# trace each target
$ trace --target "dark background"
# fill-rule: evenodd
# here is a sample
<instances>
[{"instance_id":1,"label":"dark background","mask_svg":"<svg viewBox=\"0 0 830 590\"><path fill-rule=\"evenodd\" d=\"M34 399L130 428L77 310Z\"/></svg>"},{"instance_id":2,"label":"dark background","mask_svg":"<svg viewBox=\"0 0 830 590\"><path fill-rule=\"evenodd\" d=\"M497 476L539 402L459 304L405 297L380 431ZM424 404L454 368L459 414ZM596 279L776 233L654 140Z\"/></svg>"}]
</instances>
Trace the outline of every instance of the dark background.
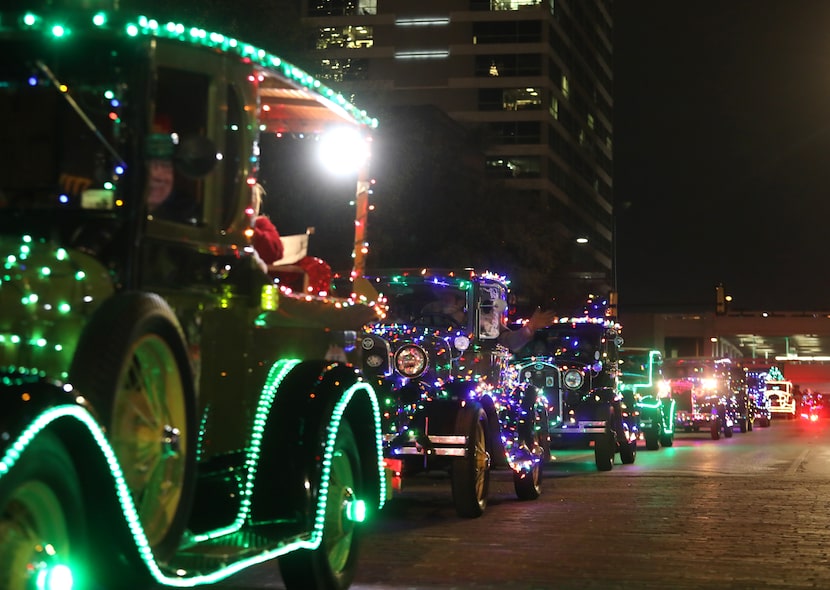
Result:
<instances>
[{"instance_id":1,"label":"dark background","mask_svg":"<svg viewBox=\"0 0 830 590\"><path fill-rule=\"evenodd\" d=\"M828 182L830 178L830 2L819 0L706 0L692 3L669 0L616 0L614 7L615 191L618 237L618 285L621 305L714 303L715 285L721 282L734 298L733 309L830 309L828 294Z\"/></svg>"}]
</instances>

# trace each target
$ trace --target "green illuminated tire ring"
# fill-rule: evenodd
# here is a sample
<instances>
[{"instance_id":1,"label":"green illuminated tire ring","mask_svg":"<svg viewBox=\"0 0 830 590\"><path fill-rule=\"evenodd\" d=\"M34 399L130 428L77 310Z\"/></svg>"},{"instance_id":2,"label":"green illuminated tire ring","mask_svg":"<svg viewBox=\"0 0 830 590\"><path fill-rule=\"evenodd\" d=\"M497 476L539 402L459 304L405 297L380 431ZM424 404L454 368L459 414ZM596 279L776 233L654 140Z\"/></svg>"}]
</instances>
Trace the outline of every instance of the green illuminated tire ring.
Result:
<instances>
[{"instance_id":1,"label":"green illuminated tire ring","mask_svg":"<svg viewBox=\"0 0 830 590\"><path fill-rule=\"evenodd\" d=\"M175 552L190 512L195 472L196 419L195 397L184 340L173 312L163 299L155 295L143 293L129 293L109 300L102 305L83 333L70 372L71 382L92 404L98 412L123 471L137 509L142 526L157 559L166 560Z\"/></svg>"},{"instance_id":2,"label":"green illuminated tire ring","mask_svg":"<svg viewBox=\"0 0 830 590\"><path fill-rule=\"evenodd\" d=\"M61 588L55 578L65 575L69 566L76 588L79 584L78 571L72 571L73 564L84 564L86 534L83 502L78 478L69 455L60 441L53 435L41 431L26 448L15 465L3 478L3 485L0 489L0 588L7 590L27 590L38 587L49 587L50 582ZM35 583L33 570L31 566L44 565L52 578L39 586ZM51 557L43 549L47 543L55 550Z\"/></svg>"},{"instance_id":3,"label":"green illuminated tire ring","mask_svg":"<svg viewBox=\"0 0 830 590\"><path fill-rule=\"evenodd\" d=\"M336 437L332 459L325 513L322 542L319 549L294 551L280 558L279 563L284 583L288 590L345 590L350 586L356 571L361 528L354 519L349 518L348 509L354 499L359 499L362 486L362 473L357 443L350 425L345 420L340 422Z\"/></svg>"},{"instance_id":4,"label":"green illuminated tire ring","mask_svg":"<svg viewBox=\"0 0 830 590\"><path fill-rule=\"evenodd\" d=\"M476 404L468 404L459 410L456 422L456 432L467 435L467 444L464 457L454 458L451 467L451 482L452 496L457 515L463 518L475 518L482 515L486 507L489 490L490 472L490 457L486 447L486 429L487 419L484 410Z\"/></svg>"}]
</instances>

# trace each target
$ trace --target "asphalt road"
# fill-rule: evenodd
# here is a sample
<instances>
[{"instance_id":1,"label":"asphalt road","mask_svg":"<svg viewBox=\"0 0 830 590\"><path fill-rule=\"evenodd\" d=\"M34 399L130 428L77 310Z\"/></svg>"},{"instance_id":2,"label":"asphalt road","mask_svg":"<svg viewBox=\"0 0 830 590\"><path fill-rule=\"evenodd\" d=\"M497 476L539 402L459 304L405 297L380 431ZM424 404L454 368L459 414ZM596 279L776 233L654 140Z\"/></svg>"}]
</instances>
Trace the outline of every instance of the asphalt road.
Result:
<instances>
[{"instance_id":1,"label":"asphalt road","mask_svg":"<svg viewBox=\"0 0 830 590\"><path fill-rule=\"evenodd\" d=\"M371 522L362 550L359 572L351 590L491 590L604 589L612 590L830 588L830 422L774 421L771 427L712 441L706 433L678 433L674 447L648 452L641 446L634 465L616 464L612 472L596 472L589 450L554 451L556 459L546 467L543 494L537 501L517 501L509 472L493 472L488 509L481 518L469 520L457 518L451 505L449 481L440 475L410 479L378 518ZM223 583L223 587L242 590L283 587L276 565L268 565Z\"/></svg>"}]
</instances>

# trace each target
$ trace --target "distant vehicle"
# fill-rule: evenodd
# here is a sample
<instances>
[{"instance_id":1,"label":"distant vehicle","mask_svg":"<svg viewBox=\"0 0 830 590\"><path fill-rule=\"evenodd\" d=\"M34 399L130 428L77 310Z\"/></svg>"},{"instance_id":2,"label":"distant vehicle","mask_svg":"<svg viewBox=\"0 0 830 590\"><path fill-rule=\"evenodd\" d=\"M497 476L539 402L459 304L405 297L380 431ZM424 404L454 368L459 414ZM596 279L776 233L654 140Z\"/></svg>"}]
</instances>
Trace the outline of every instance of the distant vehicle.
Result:
<instances>
[{"instance_id":1,"label":"distant vehicle","mask_svg":"<svg viewBox=\"0 0 830 590\"><path fill-rule=\"evenodd\" d=\"M513 362L521 380L542 388L553 407L550 430L552 448L593 447L596 468L601 471L612 470L617 452L623 465L635 463L639 427L638 412L633 392L621 390L619 380L619 349L622 344L621 327L611 319L606 319L600 310L598 315L561 318L556 324L538 331L533 340L515 353Z\"/></svg>"},{"instance_id":2,"label":"distant vehicle","mask_svg":"<svg viewBox=\"0 0 830 590\"><path fill-rule=\"evenodd\" d=\"M359 340L363 371L383 400L384 453L388 464L398 469L396 484L404 486L407 479L423 471L445 471L449 472L453 503L459 517L478 517L486 510L491 469L506 468L512 470L515 493L522 500L535 500L541 492L543 464L550 460L547 401L539 389L512 381L508 369L509 350L499 342L502 331L502 318L507 312L508 279L494 274L472 270L396 269L375 272L365 277L383 297L388 310L384 318L367 325Z\"/></svg>"},{"instance_id":3,"label":"distant vehicle","mask_svg":"<svg viewBox=\"0 0 830 590\"><path fill-rule=\"evenodd\" d=\"M719 359L696 357L667 359L663 366L664 375L669 385L672 398L677 402L676 429L691 432L708 431L713 440L718 440L722 436L729 438L733 436L734 428L738 423L739 407L732 384L730 359Z\"/></svg>"},{"instance_id":4,"label":"distant vehicle","mask_svg":"<svg viewBox=\"0 0 830 590\"><path fill-rule=\"evenodd\" d=\"M292 589L344 590L354 577L362 522L385 504L388 491L382 461L378 399L353 362L355 334L376 312L359 301L291 294L270 279L253 254L251 198L258 165L271 164L266 144L291 134L318 136L335 126L369 134L374 122L321 83L276 56L218 33L116 12L47 10L0 14L0 119L5 153L0 161L0 482L0 588L7 590L207 586L261 562L278 559L285 585ZM158 185L178 191L174 197L191 206L186 216L165 218L147 206ZM163 178L150 174L159 168L170 174Z\"/></svg>"},{"instance_id":5,"label":"distant vehicle","mask_svg":"<svg viewBox=\"0 0 830 590\"><path fill-rule=\"evenodd\" d=\"M645 441L645 445L648 450L657 450L660 446L673 447L674 437L676 402L671 396L671 391L664 379L662 373L663 357L661 351L652 349L624 347L620 351L620 390L632 392L638 410L640 431Z\"/></svg>"},{"instance_id":6,"label":"distant vehicle","mask_svg":"<svg viewBox=\"0 0 830 590\"><path fill-rule=\"evenodd\" d=\"M792 382L785 380L765 380L764 396L766 401L766 405L772 417L791 419L795 418L796 414L796 402L793 393L793 386Z\"/></svg>"},{"instance_id":7,"label":"distant vehicle","mask_svg":"<svg viewBox=\"0 0 830 590\"><path fill-rule=\"evenodd\" d=\"M829 401L826 395L818 392L809 391L803 395L799 413L801 418L814 422L830 417L830 406Z\"/></svg>"}]
</instances>

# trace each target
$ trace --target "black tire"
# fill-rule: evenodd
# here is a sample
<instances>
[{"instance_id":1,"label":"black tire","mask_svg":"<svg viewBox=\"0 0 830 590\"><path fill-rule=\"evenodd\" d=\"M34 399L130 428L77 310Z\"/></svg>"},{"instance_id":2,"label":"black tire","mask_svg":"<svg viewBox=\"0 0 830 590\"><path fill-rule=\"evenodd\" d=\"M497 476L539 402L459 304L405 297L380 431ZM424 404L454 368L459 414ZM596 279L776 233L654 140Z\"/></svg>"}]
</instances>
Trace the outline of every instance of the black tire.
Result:
<instances>
[{"instance_id":1,"label":"black tire","mask_svg":"<svg viewBox=\"0 0 830 590\"><path fill-rule=\"evenodd\" d=\"M609 471L613 469L614 464L615 444L613 433L607 432L599 436L595 440L594 448L595 460L595 465L598 471Z\"/></svg>"},{"instance_id":2,"label":"black tire","mask_svg":"<svg viewBox=\"0 0 830 590\"><path fill-rule=\"evenodd\" d=\"M725 438L731 438L734 434L732 426L725 425L724 428L724 434Z\"/></svg>"},{"instance_id":3,"label":"black tire","mask_svg":"<svg viewBox=\"0 0 830 590\"><path fill-rule=\"evenodd\" d=\"M468 404L457 413L456 432L465 433L468 439L464 457L453 459L451 467L451 480L452 496L457 515L463 518L475 518L482 515L486 507L489 490L490 472L490 457L486 446L487 434L487 419L484 410L478 405Z\"/></svg>"},{"instance_id":4,"label":"black tire","mask_svg":"<svg viewBox=\"0 0 830 590\"><path fill-rule=\"evenodd\" d=\"M29 564L47 563L47 571L60 575L61 569L72 563L87 565L87 536L84 505L79 480L71 459L61 441L50 433L40 432L25 449L10 471L3 476L0 491L0 588L7 590L25 590L37 587L50 587L48 577L37 586L34 578L39 572L30 568ZM72 571L74 587L86 586L78 571ZM54 555L47 555L42 548L47 542L55 549Z\"/></svg>"},{"instance_id":5,"label":"black tire","mask_svg":"<svg viewBox=\"0 0 830 590\"><path fill-rule=\"evenodd\" d=\"M175 553L189 517L195 481L196 449L196 417L195 396L184 340L175 315L162 298L147 293L129 293L109 299L98 311L82 335L70 371L71 381L96 409L120 464L137 508L141 523L156 558L165 561Z\"/></svg>"},{"instance_id":6,"label":"black tire","mask_svg":"<svg viewBox=\"0 0 830 590\"><path fill-rule=\"evenodd\" d=\"M514 471L513 476L514 486L516 494L519 500L525 501L538 499L541 494L542 486L541 487L542 475L542 462L536 462L530 472L521 474Z\"/></svg>"},{"instance_id":7,"label":"black tire","mask_svg":"<svg viewBox=\"0 0 830 590\"><path fill-rule=\"evenodd\" d=\"M363 477L358 446L351 427L344 419L340 423L334 445L321 546L314 550L300 550L287 554L278 560L284 584L288 590L346 590L350 586L356 572L361 535L361 527L349 517L348 506L351 500L361 497Z\"/></svg>"},{"instance_id":8,"label":"black tire","mask_svg":"<svg viewBox=\"0 0 830 590\"><path fill-rule=\"evenodd\" d=\"M748 420L744 418L740 418L738 421L739 425L739 429L741 433L745 433L749 430L751 429L748 425Z\"/></svg>"},{"instance_id":9,"label":"black tire","mask_svg":"<svg viewBox=\"0 0 830 590\"><path fill-rule=\"evenodd\" d=\"M667 448L673 446L674 440L674 432L668 433L664 431L660 437L660 445Z\"/></svg>"},{"instance_id":10,"label":"black tire","mask_svg":"<svg viewBox=\"0 0 830 590\"><path fill-rule=\"evenodd\" d=\"M636 461L637 449L636 447L637 441L636 437L632 437L630 429L628 425L623 423L619 426L620 430L620 436L618 441L620 458L622 464L632 464Z\"/></svg>"},{"instance_id":11,"label":"black tire","mask_svg":"<svg viewBox=\"0 0 830 590\"><path fill-rule=\"evenodd\" d=\"M659 446L660 436L656 429L649 429L644 431L645 446L647 450L658 450Z\"/></svg>"},{"instance_id":12,"label":"black tire","mask_svg":"<svg viewBox=\"0 0 830 590\"><path fill-rule=\"evenodd\" d=\"M548 418L545 412L537 409L534 401L533 405L527 412L528 419L525 421L522 435L523 442L530 450L537 449L543 454L529 472L521 473L513 472L514 488L518 498L524 501L537 499L541 494L543 470L543 464L550 460L549 434L547 426Z\"/></svg>"},{"instance_id":13,"label":"black tire","mask_svg":"<svg viewBox=\"0 0 830 590\"><path fill-rule=\"evenodd\" d=\"M720 440L720 425L718 420L715 420L710 423L710 431L712 440Z\"/></svg>"}]
</instances>

